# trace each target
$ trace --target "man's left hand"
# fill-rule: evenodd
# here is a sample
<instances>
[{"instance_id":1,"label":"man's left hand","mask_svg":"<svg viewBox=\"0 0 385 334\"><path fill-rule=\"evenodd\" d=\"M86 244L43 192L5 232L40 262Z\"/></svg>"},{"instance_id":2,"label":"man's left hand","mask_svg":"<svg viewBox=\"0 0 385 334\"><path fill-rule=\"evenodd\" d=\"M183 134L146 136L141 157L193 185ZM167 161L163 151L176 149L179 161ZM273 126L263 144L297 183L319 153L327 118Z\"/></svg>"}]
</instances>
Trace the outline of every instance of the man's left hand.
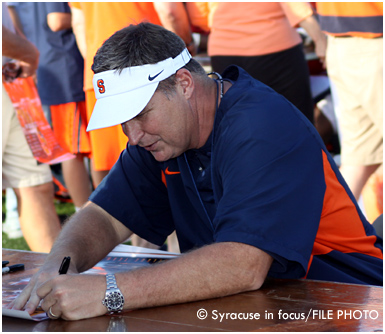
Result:
<instances>
[{"instance_id":1,"label":"man's left hand","mask_svg":"<svg viewBox=\"0 0 385 334\"><path fill-rule=\"evenodd\" d=\"M66 275L60 275L46 282L37 289L37 294L42 300L41 306L52 319L61 318L67 320L77 320L86 318L95 317L105 314L107 311L106 307L101 303L105 296L106 286L106 281L105 276L99 275L90 275L68 274Z\"/></svg>"}]
</instances>

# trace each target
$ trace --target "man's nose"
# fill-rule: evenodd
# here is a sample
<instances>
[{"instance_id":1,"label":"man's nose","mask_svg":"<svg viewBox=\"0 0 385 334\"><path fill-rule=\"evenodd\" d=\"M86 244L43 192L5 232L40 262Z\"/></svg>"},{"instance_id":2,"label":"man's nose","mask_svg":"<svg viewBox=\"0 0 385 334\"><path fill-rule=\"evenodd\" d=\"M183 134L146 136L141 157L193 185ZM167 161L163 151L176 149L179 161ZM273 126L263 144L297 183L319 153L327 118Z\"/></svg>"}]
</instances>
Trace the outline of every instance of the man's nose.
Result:
<instances>
[{"instance_id":1,"label":"man's nose","mask_svg":"<svg viewBox=\"0 0 385 334\"><path fill-rule=\"evenodd\" d=\"M123 123L122 127L125 134L128 138L129 140L129 144L133 146L138 144L141 138L143 137L144 133L139 124L135 120L131 120L124 123Z\"/></svg>"}]
</instances>

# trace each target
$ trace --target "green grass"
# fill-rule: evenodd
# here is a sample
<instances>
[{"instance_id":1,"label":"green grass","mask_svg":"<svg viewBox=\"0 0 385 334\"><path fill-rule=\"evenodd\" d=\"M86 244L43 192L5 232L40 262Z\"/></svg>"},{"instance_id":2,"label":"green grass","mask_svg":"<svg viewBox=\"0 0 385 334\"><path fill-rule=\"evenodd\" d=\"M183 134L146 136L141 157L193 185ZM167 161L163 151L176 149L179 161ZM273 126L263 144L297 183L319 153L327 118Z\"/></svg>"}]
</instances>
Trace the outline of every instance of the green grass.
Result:
<instances>
[{"instance_id":1,"label":"green grass","mask_svg":"<svg viewBox=\"0 0 385 334\"><path fill-rule=\"evenodd\" d=\"M14 249L23 250L30 250L24 238L23 237L15 239L9 239L6 233L2 233L2 248Z\"/></svg>"},{"instance_id":2,"label":"green grass","mask_svg":"<svg viewBox=\"0 0 385 334\"><path fill-rule=\"evenodd\" d=\"M74 205L71 203L67 203L56 201L55 200L55 205L56 211L61 221L66 218L72 215L75 211Z\"/></svg>"},{"instance_id":3,"label":"green grass","mask_svg":"<svg viewBox=\"0 0 385 334\"><path fill-rule=\"evenodd\" d=\"M6 233L2 233L2 248L14 249L25 250L30 250L24 238L24 237L19 238L15 239L9 239ZM75 211L73 203L67 203L55 201L55 208L61 222L62 222L67 218L72 215ZM5 205L5 198L3 195L2 200L2 220L4 224L4 221L6 212Z\"/></svg>"}]
</instances>

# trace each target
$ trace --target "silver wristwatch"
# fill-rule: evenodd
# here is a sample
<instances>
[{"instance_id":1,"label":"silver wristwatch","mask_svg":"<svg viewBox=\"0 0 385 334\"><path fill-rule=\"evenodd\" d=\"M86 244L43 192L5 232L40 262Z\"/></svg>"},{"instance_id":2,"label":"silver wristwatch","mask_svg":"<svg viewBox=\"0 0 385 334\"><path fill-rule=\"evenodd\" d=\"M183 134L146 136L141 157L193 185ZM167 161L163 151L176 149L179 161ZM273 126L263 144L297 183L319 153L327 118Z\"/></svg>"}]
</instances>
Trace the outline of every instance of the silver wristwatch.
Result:
<instances>
[{"instance_id":1,"label":"silver wristwatch","mask_svg":"<svg viewBox=\"0 0 385 334\"><path fill-rule=\"evenodd\" d=\"M115 275L111 274L107 274L106 279L107 287L104 300L102 302L103 304L111 314L115 312L119 312L123 311L124 299L123 295L120 290L117 286L115 278Z\"/></svg>"}]
</instances>

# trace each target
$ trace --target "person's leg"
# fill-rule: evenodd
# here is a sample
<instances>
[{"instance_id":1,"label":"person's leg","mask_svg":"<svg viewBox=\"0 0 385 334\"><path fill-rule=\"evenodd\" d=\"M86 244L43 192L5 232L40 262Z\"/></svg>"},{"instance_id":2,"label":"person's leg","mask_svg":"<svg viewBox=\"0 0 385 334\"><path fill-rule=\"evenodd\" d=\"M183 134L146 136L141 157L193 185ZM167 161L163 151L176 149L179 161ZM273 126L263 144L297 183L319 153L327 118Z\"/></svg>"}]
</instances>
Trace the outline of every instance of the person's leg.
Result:
<instances>
[{"instance_id":1,"label":"person's leg","mask_svg":"<svg viewBox=\"0 0 385 334\"><path fill-rule=\"evenodd\" d=\"M96 188L101 182L104 178L109 172L109 170L95 170L94 167L94 162L91 158L91 174L93 182L93 186Z\"/></svg>"},{"instance_id":2,"label":"person's leg","mask_svg":"<svg viewBox=\"0 0 385 334\"><path fill-rule=\"evenodd\" d=\"M84 163L84 155L78 154L74 159L68 160L62 162L62 168L64 180L71 198L76 208L82 207L87 201L91 193L90 181L89 177L88 172Z\"/></svg>"},{"instance_id":3,"label":"person's leg","mask_svg":"<svg viewBox=\"0 0 385 334\"><path fill-rule=\"evenodd\" d=\"M360 196L363 188L369 178L383 162L382 105L382 41L370 40L358 38L335 38L328 36L328 43L327 55L328 76L335 86L338 99L341 148L341 172L357 200Z\"/></svg>"},{"instance_id":4,"label":"person's leg","mask_svg":"<svg viewBox=\"0 0 385 334\"><path fill-rule=\"evenodd\" d=\"M30 187L26 187L14 189L18 200L19 219L25 240L32 251L39 252L48 252L52 249L53 244L61 229L60 222L56 213L53 200L53 192L54 190L52 182Z\"/></svg>"},{"instance_id":5,"label":"person's leg","mask_svg":"<svg viewBox=\"0 0 385 334\"><path fill-rule=\"evenodd\" d=\"M20 224L25 238L31 250L41 252L48 252L51 248L55 239L61 228L60 223L53 204L54 194L51 171L48 165L44 164L38 164L34 158L26 140L19 122L7 93L3 90L2 99L3 115L3 119L7 124L7 128L2 127L7 134L6 136L2 136L3 141L2 145L3 149L2 154L2 183L3 188L10 187L14 189L18 200L18 208Z\"/></svg>"},{"instance_id":6,"label":"person's leg","mask_svg":"<svg viewBox=\"0 0 385 334\"><path fill-rule=\"evenodd\" d=\"M383 165L381 165L369 178L365 185L361 194L362 196L365 214L369 222L372 223L379 215L383 214Z\"/></svg>"}]
</instances>

